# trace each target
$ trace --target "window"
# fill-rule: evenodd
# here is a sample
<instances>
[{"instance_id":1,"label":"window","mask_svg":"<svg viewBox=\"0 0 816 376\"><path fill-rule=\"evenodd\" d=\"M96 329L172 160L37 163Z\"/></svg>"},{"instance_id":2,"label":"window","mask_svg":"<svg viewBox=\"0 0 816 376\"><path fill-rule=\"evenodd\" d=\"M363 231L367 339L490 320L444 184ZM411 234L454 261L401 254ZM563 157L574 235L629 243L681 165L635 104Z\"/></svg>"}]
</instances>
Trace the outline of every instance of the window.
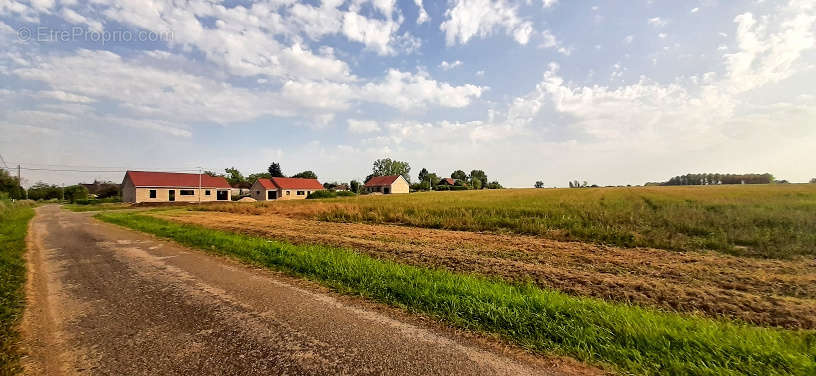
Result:
<instances>
[{"instance_id":1,"label":"window","mask_svg":"<svg viewBox=\"0 0 816 376\"><path fill-rule=\"evenodd\" d=\"M205 190L205 194L206 196L210 196L211 195L211 191L209 190Z\"/></svg>"},{"instance_id":2,"label":"window","mask_svg":"<svg viewBox=\"0 0 816 376\"><path fill-rule=\"evenodd\" d=\"M179 191L180 195L185 196L190 196L195 195L194 190L181 190Z\"/></svg>"},{"instance_id":3,"label":"window","mask_svg":"<svg viewBox=\"0 0 816 376\"><path fill-rule=\"evenodd\" d=\"M155 199L156 197L157 199L157 190L153 189L149 190L149 198Z\"/></svg>"},{"instance_id":4,"label":"window","mask_svg":"<svg viewBox=\"0 0 816 376\"><path fill-rule=\"evenodd\" d=\"M286 194L287 196L291 194L291 191L288 191L287 189Z\"/></svg>"},{"instance_id":5,"label":"window","mask_svg":"<svg viewBox=\"0 0 816 376\"><path fill-rule=\"evenodd\" d=\"M305 193L305 191L297 191L297 195L300 196L304 195Z\"/></svg>"},{"instance_id":6,"label":"window","mask_svg":"<svg viewBox=\"0 0 816 376\"><path fill-rule=\"evenodd\" d=\"M267 199L275 199L276 197L276 191L270 190L271 191L267 191Z\"/></svg>"},{"instance_id":7,"label":"window","mask_svg":"<svg viewBox=\"0 0 816 376\"><path fill-rule=\"evenodd\" d=\"M256 195L260 195L260 191L256 191Z\"/></svg>"}]
</instances>

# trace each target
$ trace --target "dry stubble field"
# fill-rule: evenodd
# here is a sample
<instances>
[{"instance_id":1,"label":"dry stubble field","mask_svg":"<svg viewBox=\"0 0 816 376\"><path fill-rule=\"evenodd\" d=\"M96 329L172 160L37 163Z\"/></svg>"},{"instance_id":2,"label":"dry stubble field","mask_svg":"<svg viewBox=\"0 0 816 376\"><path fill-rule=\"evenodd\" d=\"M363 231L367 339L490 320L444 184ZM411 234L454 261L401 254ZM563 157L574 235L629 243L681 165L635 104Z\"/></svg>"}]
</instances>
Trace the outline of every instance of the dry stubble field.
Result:
<instances>
[{"instance_id":1,"label":"dry stubble field","mask_svg":"<svg viewBox=\"0 0 816 376\"><path fill-rule=\"evenodd\" d=\"M539 217L550 207L563 208L576 204L562 201L586 195L580 207L592 207L592 201L607 201L606 207L621 208L626 199L643 194L651 201L683 206L681 212L702 208L701 221L712 223L733 223L741 233L748 232L746 222L765 232L776 227L777 223L761 227L770 220L796 222L791 230L803 231L816 219L816 212L807 212L816 202L816 186L801 186L780 189L770 186L762 188L724 187L699 188L695 190L665 188L665 194L654 188L633 188L625 191L609 190L611 198L602 190L561 192L557 190L413 194L400 197L362 197L351 199L269 203L208 205L196 211L177 210L152 213L165 219L306 244L340 245L377 257L405 263L489 276L517 282L528 282L580 296L588 296L675 311L737 319L763 326L816 329L816 265L807 234L801 234L787 246L759 244L758 248L773 249L774 258L737 245L745 256L728 249L703 250L667 249L605 245L603 241L555 241L569 235L569 228L528 236L507 226L479 232L425 228L420 221L394 221L383 218L379 221L354 214L381 210L389 205L404 218L425 215L416 208L431 201L428 210L449 211L473 206L482 195L504 195L518 199L534 195L533 205L552 200L554 204L541 206L535 215ZM724 219L702 218L712 212L732 216ZM337 212L348 212L347 223L337 221ZM634 209L624 209L630 212L647 202L639 197ZM755 220L762 212L769 213L764 222ZM620 215L607 208L607 217ZM653 210L652 218L660 215L659 210ZM659 234L670 232L664 228ZM612 206L607 203L619 200Z\"/></svg>"}]
</instances>

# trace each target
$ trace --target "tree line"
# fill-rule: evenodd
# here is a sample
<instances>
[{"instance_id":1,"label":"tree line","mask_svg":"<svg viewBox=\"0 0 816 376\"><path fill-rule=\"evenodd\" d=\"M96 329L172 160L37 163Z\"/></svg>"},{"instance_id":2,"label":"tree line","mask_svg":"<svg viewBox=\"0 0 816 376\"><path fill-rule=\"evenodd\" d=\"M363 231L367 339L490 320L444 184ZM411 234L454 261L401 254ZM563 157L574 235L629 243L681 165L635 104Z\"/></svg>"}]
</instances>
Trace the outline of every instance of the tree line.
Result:
<instances>
[{"instance_id":1,"label":"tree line","mask_svg":"<svg viewBox=\"0 0 816 376\"><path fill-rule=\"evenodd\" d=\"M774 176L769 173L758 174L754 173L744 174L701 173L689 174L673 177L660 185L669 186L696 185L722 185L745 184L770 184L775 182Z\"/></svg>"}]
</instances>

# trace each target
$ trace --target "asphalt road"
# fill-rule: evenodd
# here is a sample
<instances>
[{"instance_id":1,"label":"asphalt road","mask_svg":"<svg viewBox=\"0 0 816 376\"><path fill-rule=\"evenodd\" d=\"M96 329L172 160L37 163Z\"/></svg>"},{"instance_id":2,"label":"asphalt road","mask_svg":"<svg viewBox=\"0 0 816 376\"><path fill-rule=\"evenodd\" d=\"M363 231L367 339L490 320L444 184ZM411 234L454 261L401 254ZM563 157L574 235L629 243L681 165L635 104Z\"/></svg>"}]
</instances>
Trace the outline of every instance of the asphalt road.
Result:
<instances>
[{"instance_id":1,"label":"asphalt road","mask_svg":"<svg viewBox=\"0 0 816 376\"><path fill-rule=\"evenodd\" d=\"M558 374L563 372L518 354L499 351L497 347L421 322L404 319L404 315L337 295L267 270L257 269L92 219L89 215L65 211L56 206L39 207L29 232L29 259L28 306L23 324L27 373L37 375L97 374L102 375L302 375L378 374L397 375L477 375Z\"/></svg>"}]
</instances>

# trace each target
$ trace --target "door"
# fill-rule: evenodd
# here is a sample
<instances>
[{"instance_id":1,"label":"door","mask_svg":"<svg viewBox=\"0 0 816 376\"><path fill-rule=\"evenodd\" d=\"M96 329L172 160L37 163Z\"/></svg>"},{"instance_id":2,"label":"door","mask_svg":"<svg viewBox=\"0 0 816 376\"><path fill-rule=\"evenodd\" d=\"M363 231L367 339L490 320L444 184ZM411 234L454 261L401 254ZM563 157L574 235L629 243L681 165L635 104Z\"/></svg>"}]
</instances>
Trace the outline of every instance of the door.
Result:
<instances>
[{"instance_id":1,"label":"door","mask_svg":"<svg viewBox=\"0 0 816 376\"><path fill-rule=\"evenodd\" d=\"M267 191L267 199L270 200L275 200L277 197L277 191L271 190L269 191Z\"/></svg>"},{"instance_id":2,"label":"door","mask_svg":"<svg viewBox=\"0 0 816 376\"><path fill-rule=\"evenodd\" d=\"M169 201L171 202L175 201L175 190L170 190L168 191L169 197Z\"/></svg>"},{"instance_id":3,"label":"door","mask_svg":"<svg viewBox=\"0 0 816 376\"><path fill-rule=\"evenodd\" d=\"M228 200L228 191L226 190L218 190L217 193L217 200L222 201Z\"/></svg>"}]
</instances>

